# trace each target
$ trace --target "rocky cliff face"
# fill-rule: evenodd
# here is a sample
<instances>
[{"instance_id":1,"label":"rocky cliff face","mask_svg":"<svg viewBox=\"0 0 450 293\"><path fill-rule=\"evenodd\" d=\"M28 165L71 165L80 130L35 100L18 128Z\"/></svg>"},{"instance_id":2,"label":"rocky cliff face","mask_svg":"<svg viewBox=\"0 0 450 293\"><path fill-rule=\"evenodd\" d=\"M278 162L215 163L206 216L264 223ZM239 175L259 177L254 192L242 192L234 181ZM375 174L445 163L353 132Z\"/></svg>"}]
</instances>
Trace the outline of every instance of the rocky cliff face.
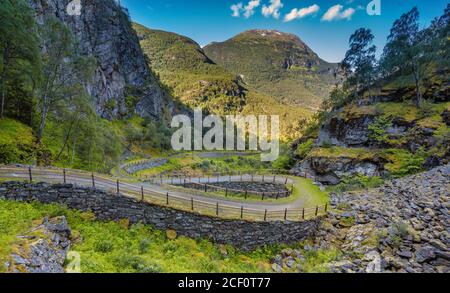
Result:
<instances>
[{"instance_id":1,"label":"rocky cliff face","mask_svg":"<svg viewBox=\"0 0 450 293\"><path fill-rule=\"evenodd\" d=\"M36 12L37 21L42 24L45 17L51 15L55 16L70 27L77 39L82 54L95 57L97 61L97 66L93 80L87 87L88 92L95 98L96 113L107 119L125 116L133 112L143 117L147 117L158 120L165 109L170 112L172 107L169 97L160 87L148 66L144 55L140 47L138 39L131 25L126 12L114 0L77 0L73 1L67 0L29 0L30 5ZM68 4L73 4L75 11L68 11ZM126 100L131 97L134 102L132 106Z\"/></svg>"},{"instance_id":2,"label":"rocky cliff face","mask_svg":"<svg viewBox=\"0 0 450 293\"><path fill-rule=\"evenodd\" d=\"M358 100L332 112L329 118L321 124L318 133L302 139L297 147L309 139L314 141L311 151L300 159L296 166L292 169L292 173L303 176L306 174L313 177L321 183L333 185L339 184L345 178L353 177L358 174L368 177L404 176L413 173L412 169L408 170L412 165L416 172L429 169L449 162L450 154L449 142L450 132L448 120L450 103L439 96L446 90L441 89L435 90L435 95L428 94L424 105L418 109L411 101L402 99L407 95L404 89L400 89L394 94L390 92L386 94Z\"/></svg>"}]
</instances>

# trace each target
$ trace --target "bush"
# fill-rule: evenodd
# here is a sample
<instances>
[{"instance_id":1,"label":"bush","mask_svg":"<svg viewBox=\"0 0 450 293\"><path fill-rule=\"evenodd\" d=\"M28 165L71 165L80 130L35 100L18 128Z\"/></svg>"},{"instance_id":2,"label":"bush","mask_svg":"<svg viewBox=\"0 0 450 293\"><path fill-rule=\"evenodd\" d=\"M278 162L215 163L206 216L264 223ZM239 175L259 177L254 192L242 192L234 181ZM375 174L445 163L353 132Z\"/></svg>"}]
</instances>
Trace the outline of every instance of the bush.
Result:
<instances>
[{"instance_id":1,"label":"bush","mask_svg":"<svg viewBox=\"0 0 450 293\"><path fill-rule=\"evenodd\" d=\"M306 158L308 154L312 149L314 144L314 140L312 139L308 139L307 141L299 145L295 153L300 159L302 159Z\"/></svg>"},{"instance_id":2,"label":"bush","mask_svg":"<svg viewBox=\"0 0 450 293\"><path fill-rule=\"evenodd\" d=\"M343 192L363 189L370 188L375 188L381 186L384 182L383 178L377 177L368 177L360 174L356 174L358 175L352 176L344 177L341 182L341 183L335 186L329 188L330 191L335 192Z\"/></svg>"},{"instance_id":3,"label":"bush","mask_svg":"<svg viewBox=\"0 0 450 293\"><path fill-rule=\"evenodd\" d=\"M96 252L107 253L113 251L114 247L114 243L112 241L106 240L101 240L103 241L99 241L94 244L94 249Z\"/></svg>"},{"instance_id":4,"label":"bush","mask_svg":"<svg viewBox=\"0 0 450 293\"><path fill-rule=\"evenodd\" d=\"M374 122L368 126L369 135L369 139L376 142L381 143L385 143L388 139L387 129L392 126L392 122L391 119L383 116L381 116L376 118Z\"/></svg>"},{"instance_id":5,"label":"bush","mask_svg":"<svg viewBox=\"0 0 450 293\"><path fill-rule=\"evenodd\" d=\"M272 163L272 168L278 170L288 170L292 165L293 161L289 155L282 155L276 160Z\"/></svg>"},{"instance_id":6,"label":"bush","mask_svg":"<svg viewBox=\"0 0 450 293\"><path fill-rule=\"evenodd\" d=\"M139 252L142 254L147 253L150 245L151 243L150 239L146 238L145 238L141 240L139 244Z\"/></svg>"}]
</instances>

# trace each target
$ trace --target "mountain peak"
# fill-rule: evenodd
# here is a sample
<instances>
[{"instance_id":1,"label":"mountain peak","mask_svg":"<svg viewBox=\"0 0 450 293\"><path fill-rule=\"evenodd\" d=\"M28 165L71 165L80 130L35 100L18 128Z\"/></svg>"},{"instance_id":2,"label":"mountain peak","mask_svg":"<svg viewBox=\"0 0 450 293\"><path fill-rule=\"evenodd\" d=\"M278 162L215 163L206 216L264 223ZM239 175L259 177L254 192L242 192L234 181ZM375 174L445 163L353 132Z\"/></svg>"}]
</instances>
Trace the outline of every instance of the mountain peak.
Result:
<instances>
[{"instance_id":1,"label":"mountain peak","mask_svg":"<svg viewBox=\"0 0 450 293\"><path fill-rule=\"evenodd\" d=\"M290 33L287 33L276 30L264 29L252 29L254 30L249 30L239 34L232 39L236 40L248 38L257 39L262 39L282 41L289 42L301 43L304 44L298 36Z\"/></svg>"}]
</instances>

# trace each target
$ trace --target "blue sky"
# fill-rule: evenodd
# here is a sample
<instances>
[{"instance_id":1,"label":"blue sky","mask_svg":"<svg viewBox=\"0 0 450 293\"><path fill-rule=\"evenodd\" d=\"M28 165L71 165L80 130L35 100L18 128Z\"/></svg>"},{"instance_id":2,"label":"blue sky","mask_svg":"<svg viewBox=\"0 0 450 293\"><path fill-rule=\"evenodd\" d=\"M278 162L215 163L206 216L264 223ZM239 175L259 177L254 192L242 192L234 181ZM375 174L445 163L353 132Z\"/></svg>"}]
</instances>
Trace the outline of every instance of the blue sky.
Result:
<instances>
[{"instance_id":1,"label":"blue sky","mask_svg":"<svg viewBox=\"0 0 450 293\"><path fill-rule=\"evenodd\" d=\"M381 0L381 16L369 16L365 10L371 0L121 0L121 4L129 9L132 20L151 28L174 32L191 38L203 46L214 41L224 41L243 31L251 29L273 29L296 34L312 48L322 58L331 62L339 62L343 57L348 47L349 36L358 28L365 27L372 29L376 37L375 42L380 53L385 43L393 22L405 12L418 5L421 15L421 26L425 27L436 17L442 15L449 0Z\"/></svg>"}]
</instances>

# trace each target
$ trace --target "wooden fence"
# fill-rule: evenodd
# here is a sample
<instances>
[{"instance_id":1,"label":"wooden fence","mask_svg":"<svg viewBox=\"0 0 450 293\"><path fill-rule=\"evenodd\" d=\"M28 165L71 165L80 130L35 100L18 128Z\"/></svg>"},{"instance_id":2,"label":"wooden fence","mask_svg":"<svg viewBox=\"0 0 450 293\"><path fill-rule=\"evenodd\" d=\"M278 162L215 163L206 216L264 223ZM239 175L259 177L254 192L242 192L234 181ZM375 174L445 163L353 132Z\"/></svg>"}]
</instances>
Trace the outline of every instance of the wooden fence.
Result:
<instances>
[{"instance_id":1,"label":"wooden fence","mask_svg":"<svg viewBox=\"0 0 450 293\"><path fill-rule=\"evenodd\" d=\"M252 221L301 221L311 219L326 214L328 210L328 204L312 207L307 207L300 209L287 209L263 208L267 206L262 205L261 209L246 208L245 205L239 206L228 204L222 204L211 199L200 200L185 194L182 196L173 192L165 192L149 189L152 187L124 182L106 175L102 175L75 170L71 170L51 168L33 168L0 166L0 178L3 181L21 181L72 184L83 187L90 187L130 197L153 204L195 213L202 215L224 218L225 219L240 219Z\"/></svg>"}]
</instances>

